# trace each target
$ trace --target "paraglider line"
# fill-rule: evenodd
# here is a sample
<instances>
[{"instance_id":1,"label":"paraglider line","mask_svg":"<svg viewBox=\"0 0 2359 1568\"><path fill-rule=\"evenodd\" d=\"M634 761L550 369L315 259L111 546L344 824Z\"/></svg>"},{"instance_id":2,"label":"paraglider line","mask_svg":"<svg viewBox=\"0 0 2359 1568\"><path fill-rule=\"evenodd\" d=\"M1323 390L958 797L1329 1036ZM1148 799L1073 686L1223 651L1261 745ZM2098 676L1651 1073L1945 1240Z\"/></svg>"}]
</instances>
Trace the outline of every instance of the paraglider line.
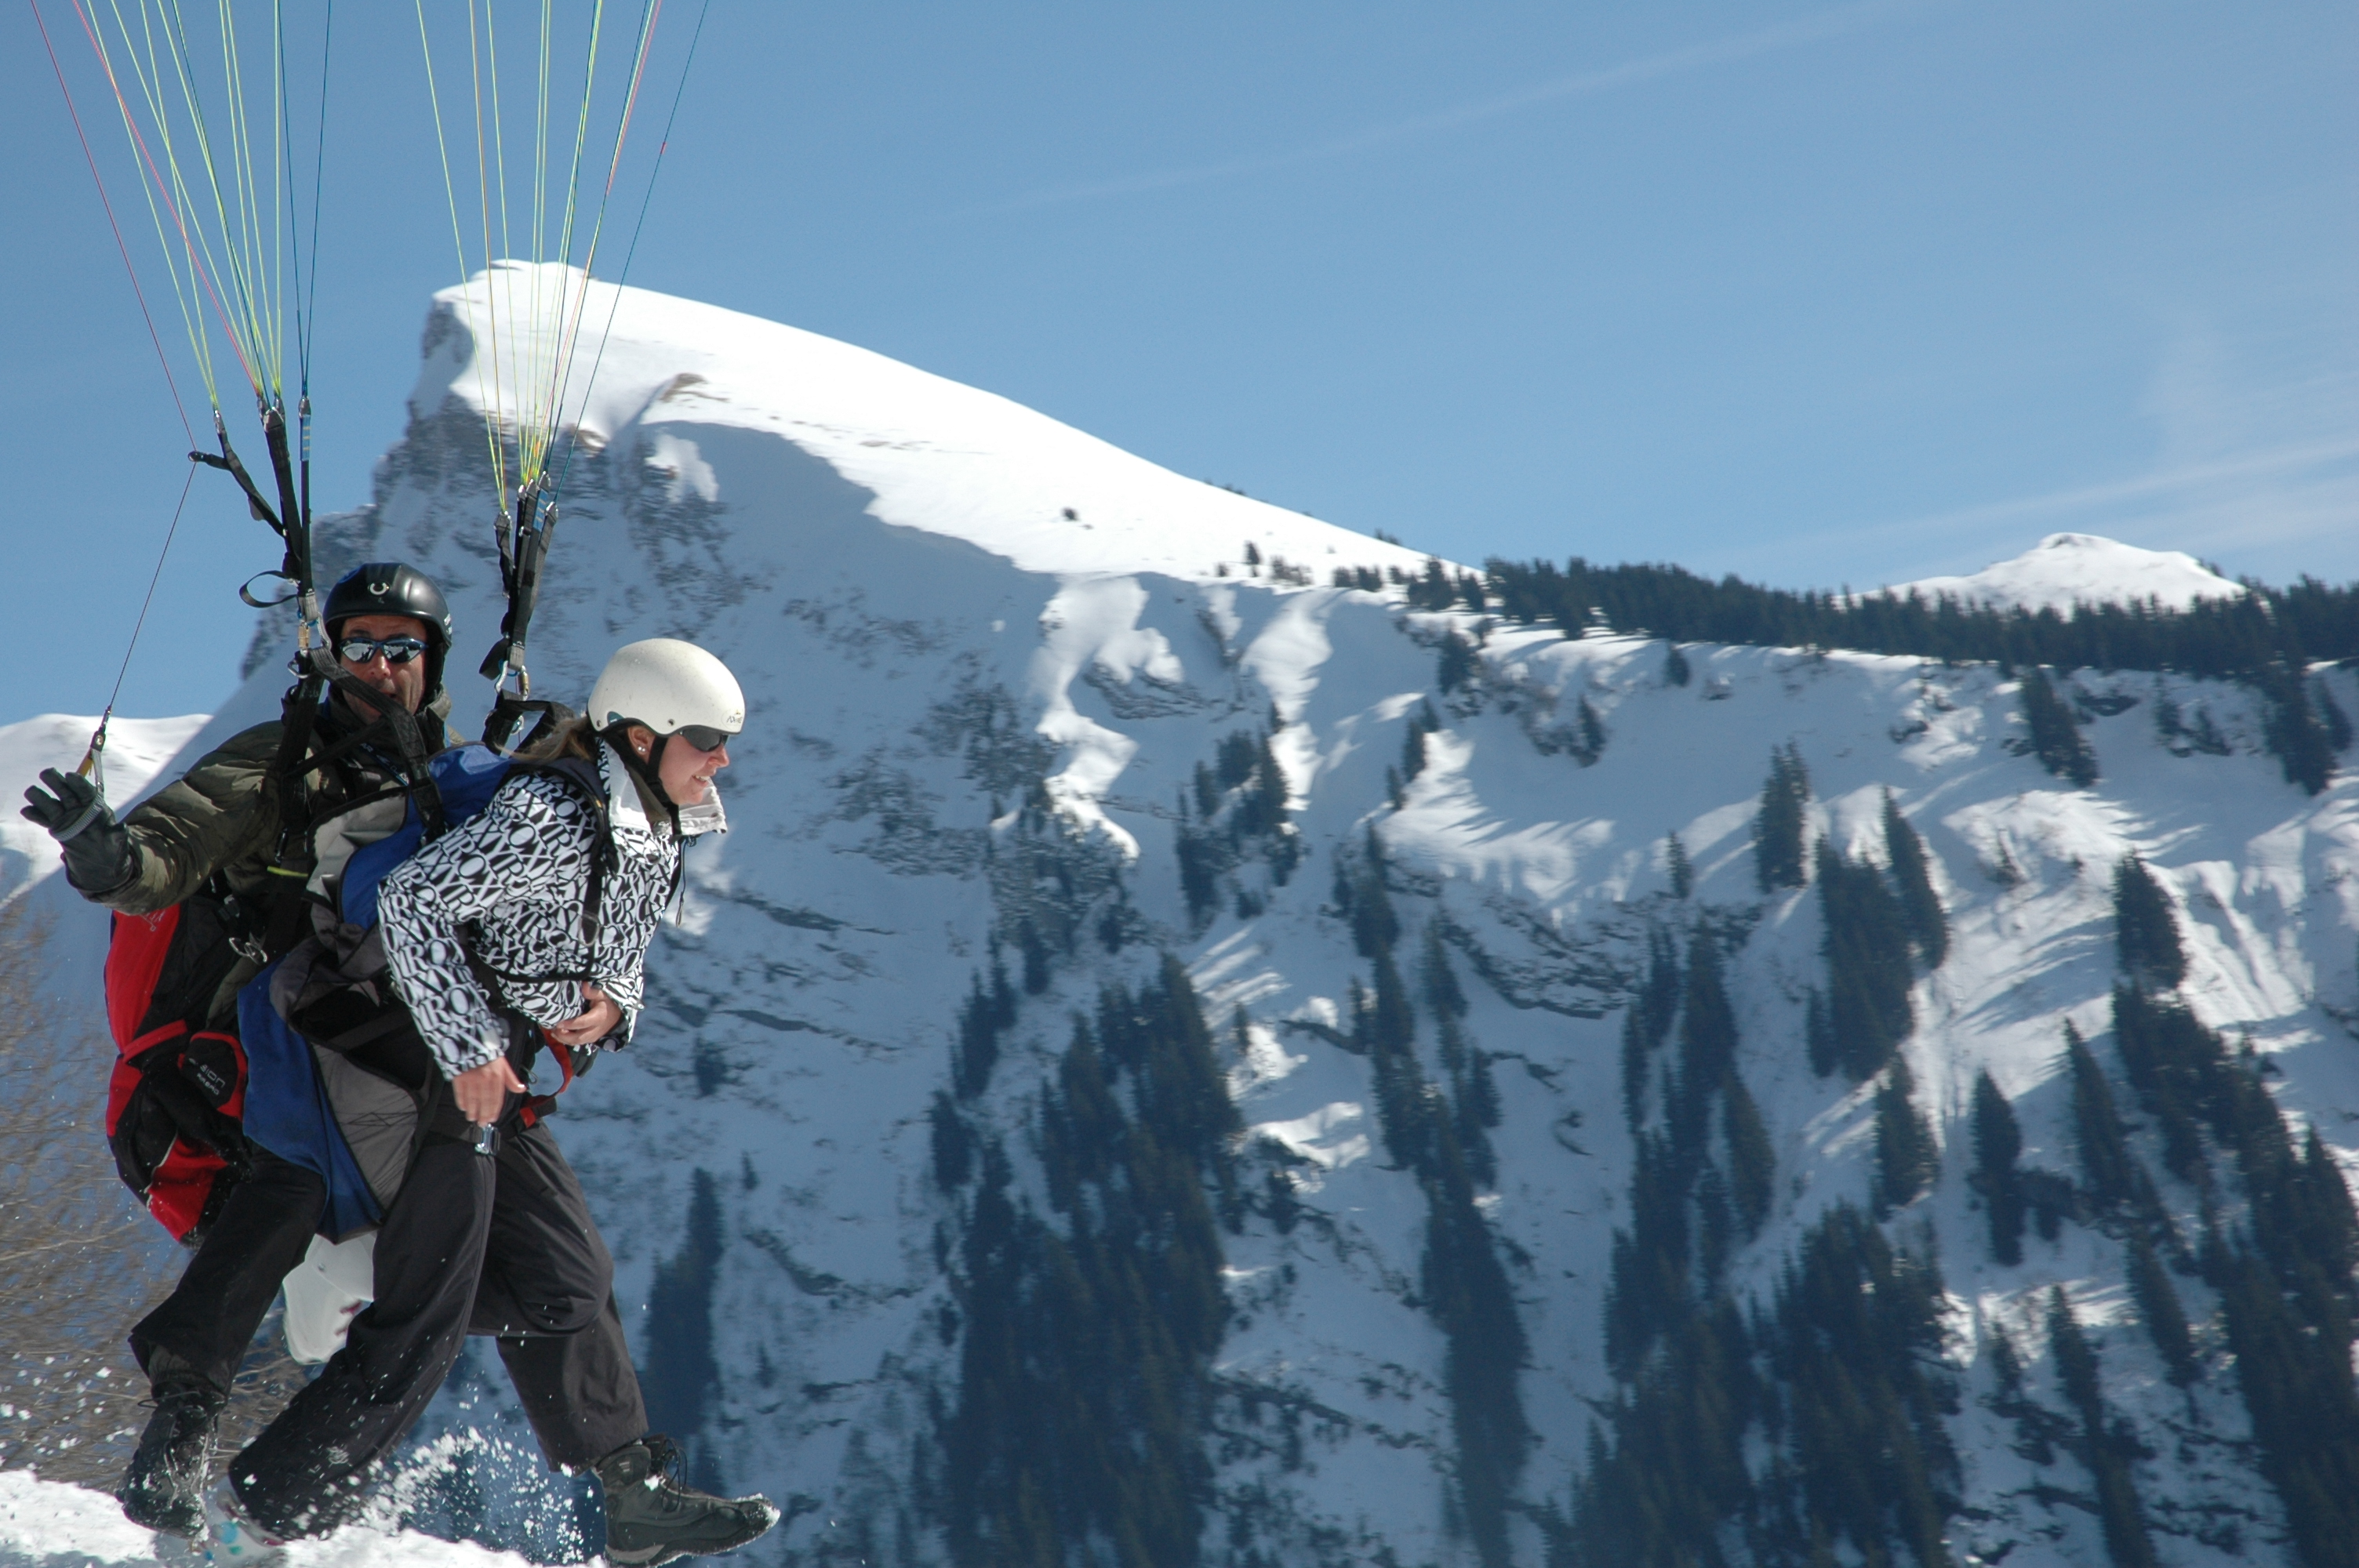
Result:
<instances>
[{"instance_id":1,"label":"paraglider line","mask_svg":"<svg viewBox=\"0 0 2359 1568\"><path fill-rule=\"evenodd\" d=\"M614 296L582 399L585 412L618 311L622 295L651 203L657 179L681 103L712 0L703 0L669 111L624 262L614 284ZM551 493L560 491L580 442L578 423L568 443L565 459Z\"/></svg>"},{"instance_id":2,"label":"paraglider line","mask_svg":"<svg viewBox=\"0 0 2359 1568\"><path fill-rule=\"evenodd\" d=\"M101 721L100 733L103 734L106 718L110 717L120 692L173 542L199 465L190 463L179 502L176 506L122 662Z\"/></svg>"},{"instance_id":3,"label":"paraglider line","mask_svg":"<svg viewBox=\"0 0 2359 1568\"><path fill-rule=\"evenodd\" d=\"M195 437L164 351L114 215L101 175L89 145L69 87L55 52L37 0L28 0L68 107L70 115L90 168L108 221L158 356L187 438L192 447L195 443Z\"/></svg>"},{"instance_id":4,"label":"paraglider line","mask_svg":"<svg viewBox=\"0 0 2359 1568\"><path fill-rule=\"evenodd\" d=\"M140 133L105 50L80 0L71 0L113 90L133 144L163 201L165 211L170 214L188 254L190 273L202 287L223 325L224 333L250 384L260 396L263 384L260 373L248 355L247 349L215 283L210 243L202 239L201 222L198 237L190 235L188 220L171 194L175 185L168 185L158 168L145 139ZM185 192L185 185L179 182L179 167L167 142L167 158L175 171L175 184ZM206 153L208 173L213 168L210 151ZM200 261L199 252L201 245L206 260ZM219 401L217 393L212 399L217 411ZM227 222L225 214L223 219L225 233ZM198 335L192 328L192 339ZM146 92L144 76L141 82ZM217 193L216 207L220 205Z\"/></svg>"}]
</instances>

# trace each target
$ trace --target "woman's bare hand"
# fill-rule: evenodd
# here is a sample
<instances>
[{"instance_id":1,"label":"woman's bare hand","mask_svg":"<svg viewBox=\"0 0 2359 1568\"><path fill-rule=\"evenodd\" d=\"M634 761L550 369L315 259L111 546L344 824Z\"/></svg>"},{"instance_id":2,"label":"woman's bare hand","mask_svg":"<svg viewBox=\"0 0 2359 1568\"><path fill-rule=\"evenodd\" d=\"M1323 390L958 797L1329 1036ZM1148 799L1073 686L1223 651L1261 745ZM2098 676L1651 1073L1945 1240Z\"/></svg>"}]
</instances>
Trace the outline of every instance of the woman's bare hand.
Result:
<instances>
[{"instance_id":1,"label":"woman's bare hand","mask_svg":"<svg viewBox=\"0 0 2359 1568\"><path fill-rule=\"evenodd\" d=\"M547 1026L546 1032L549 1038L570 1047L591 1044L605 1037L621 1024L622 1015L619 1006L593 984L584 983L582 989L585 1004L584 1011L575 1017L559 1024Z\"/></svg>"},{"instance_id":2,"label":"woman's bare hand","mask_svg":"<svg viewBox=\"0 0 2359 1568\"><path fill-rule=\"evenodd\" d=\"M526 1088L505 1056L462 1073L451 1080L455 1103L470 1121L483 1126L495 1123L506 1105L506 1095L523 1092Z\"/></svg>"}]
</instances>

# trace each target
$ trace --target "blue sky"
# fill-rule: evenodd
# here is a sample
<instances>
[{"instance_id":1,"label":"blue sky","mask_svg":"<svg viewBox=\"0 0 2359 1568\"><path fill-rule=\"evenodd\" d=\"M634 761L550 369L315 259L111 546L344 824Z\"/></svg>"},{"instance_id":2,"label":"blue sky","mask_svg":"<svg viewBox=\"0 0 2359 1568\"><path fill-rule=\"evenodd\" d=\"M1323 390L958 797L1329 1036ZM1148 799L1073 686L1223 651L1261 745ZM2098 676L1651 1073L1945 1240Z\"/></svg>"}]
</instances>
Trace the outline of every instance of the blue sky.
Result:
<instances>
[{"instance_id":1,"label":"blue sky","mask_svg":"<svg viewBox=\"0 0 2359 1568\"><path fill-rule=\"evenodd\" d=\"M2235 573L2359 579L2359 10L2323 3L1525 4L791 5L714 0L630 281L796 323L1008 395L1180 470L1445 555L1660 559L1795 586L1864 586L1979 567L2066 528L2191 551ZM182 436L27 6L0 13L0 124L16 155L0 168L0 397L16 456L0 517L16 586L0 644L14 683L0 720L101 705L186 469ZM347 4L336 11L315 373L320 509L364 501L372 460L397 437L428 294L456 279L410 5ZM133 714L204 709L224 691L251 622L234 585L277 557L218 475L201 475L121 706ZM156 289L153 240L68 0L40 0L183 383L188 351ZM667 0L652 96L660 111L701 0ZM316 38L316 6L290 4L294 37Z\"/></svg>"}]
</instances>

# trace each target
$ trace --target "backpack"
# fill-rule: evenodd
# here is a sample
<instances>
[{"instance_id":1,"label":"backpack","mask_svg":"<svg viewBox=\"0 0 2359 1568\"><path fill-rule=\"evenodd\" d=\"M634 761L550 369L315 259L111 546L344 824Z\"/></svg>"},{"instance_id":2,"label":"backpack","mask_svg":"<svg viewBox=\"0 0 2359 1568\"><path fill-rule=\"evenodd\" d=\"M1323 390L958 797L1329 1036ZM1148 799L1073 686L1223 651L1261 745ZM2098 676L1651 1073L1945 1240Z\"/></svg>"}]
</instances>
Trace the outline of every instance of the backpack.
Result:
<instances>
[{"instance_id":1,"label":"backpack","mask_svg":"<svg viewBox=\"0 0 2359 1568\"><path fill-rule=\"evenodd\" d=\"M231 1187L246 1173L252 1157L240 1127L246 1076L246 1060L235 1034L202 1028L213 996L252 939L250 912L223 887L212 883L201 894L152 914L114 914L103 974L107 1018L119 1054L110 1076L104 1129L121 1179L174 1238L194 1246L217 1215Z\"/></svg>"},{"instance_id":2,"label":"backpack","mask_svg":"<svg viewBox=\"0 0 2359 1568\"><path fill-rule=\"evenodd\" d=\"M252 1162L242 1125L250 1065L237 1033L206 1028L214 995L242 957L262 958L285 950L298 935L309 902L292 886L265 900L240 899L217 872L182 903L147 915L114 915L103 979L109 1023L119 1054L110 1076L104 1127L121 1179L176 1239L196 1246ZM314 744L324 683L361 692L346 675L305 675L282 701L280 742L264 785L278 796L281 827L276 872L299 863L322 822L386 794L405 794L411 823L423 812L439 832L440 806L419 774L427 743L416 717L397 710L338 740ZM316 802L307 797L303 777L365 746L389 741L408 762L407 776L420 781L368 795Z\"/></svg>"},{"instance_id":3,"label":"backpack","mask_svg":"<svg viewBox=\"0 0 2359 1568\"><path fill-rule=\"evenodd\" d=\"M353 852L338 884L336 925L306 937L255 976L238 994L240 1031L249 1060L243 1130L254 1143L322 1177L329 1194L319 1233L334 1242L380 1223L428 1132L463 1132L453 1106L434 1103L440 1075L390 982L377 922L377 896L384 880L428 840L425 827L413 809L398 830ZM446 827L462 825L480 813L509 777L521 771L561 776L595 803L602 849L592 861L584 927L594 929L605 867L614 849L597 765L582 760L521 762L482 745L462 745L429 761ZM525 1107L527 1123L547 1113L551 1097L542 1095ZM569 1087L575 1071L571 1053L551 1044Z\"/></svg>"}]
</instances>

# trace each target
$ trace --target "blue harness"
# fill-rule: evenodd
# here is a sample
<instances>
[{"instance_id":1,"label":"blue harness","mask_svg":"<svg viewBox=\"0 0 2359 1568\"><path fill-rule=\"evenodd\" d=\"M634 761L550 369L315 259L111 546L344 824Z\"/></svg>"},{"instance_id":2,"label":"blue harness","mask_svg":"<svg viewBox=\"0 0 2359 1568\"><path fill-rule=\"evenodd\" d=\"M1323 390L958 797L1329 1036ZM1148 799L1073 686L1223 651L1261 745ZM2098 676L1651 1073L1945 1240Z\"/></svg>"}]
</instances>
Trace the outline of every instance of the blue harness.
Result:
<instances>
[{"instance_id":1,"label":"blue harness","mask_svg":"<svg viewBox=\"0 0 2359 1568\"><path fill-rule=\"evenodd\" d=\"M333 1241L383 1222L383 1211L344 1139L313 1058L312 1045L282 1017L272 1003L269 989L283 957L275 959L241 989L238 1000L239 1030L249 1069L243 1119L246 1137L283 1160L320 1175L327 1186L327 1199L317 1230ZM514 761L483 745L467 744L440 752L427 766L440 799L445 827L457 827L481 813L515 767ZM423 825L414 798L398 830L353 853L339 886L341 912L345 923L364 928L375 925L381 882L424 843Z\"/></svg>"}]
</instances>

